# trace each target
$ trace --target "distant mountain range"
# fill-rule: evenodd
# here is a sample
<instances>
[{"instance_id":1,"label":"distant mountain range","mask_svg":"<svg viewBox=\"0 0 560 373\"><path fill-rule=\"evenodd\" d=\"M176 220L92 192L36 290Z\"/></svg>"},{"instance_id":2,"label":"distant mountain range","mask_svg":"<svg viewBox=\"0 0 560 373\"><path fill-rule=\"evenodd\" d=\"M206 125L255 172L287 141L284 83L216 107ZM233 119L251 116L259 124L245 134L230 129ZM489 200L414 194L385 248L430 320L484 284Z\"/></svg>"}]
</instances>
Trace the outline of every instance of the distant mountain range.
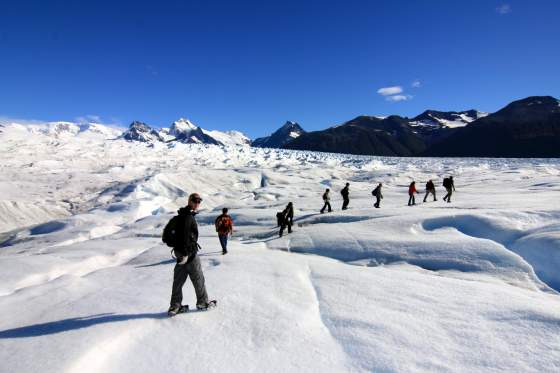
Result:
<instances>
[{"instance_id":1,"label":"distant mountain range","mask_svg":"<svg viewBox=\"0 0 560 373\"><path fill-rule=\"evenodd\" d=\"M542 97L531 97L513 102L497 112L481 118L462 128L441 141L435 143L423 152L422 155L433 156L505 157L560 157L560 101L547 95Z\"/></svg>"},{"instance_id":2,"label":"distant mountain range","mask_svg":"<svg viewBox=\"0 0 560 373\"><path fill-rule=\"evenodd\" d=\"M325 130L303 133L281 147L291 149L367 155L394 156L514 157L560 157L560 103L558 99L548 96L535 96L513 102L497 112L489 114L473 110L458 112L445 112L429 110L411 119L398 116L391 116L384 118L368 116L360 116L342 124Z\"/></svg>"},{"instance_id":3,"label":"distant mountain range","mask_svg":"<svg viewBox=\"0 0 560 373\"><path fill-rule=\"evenodd\" d=\"M251 140L240 132L236 131L220 132L222 131L209 131L197 126L187 119L182 118L174 122L169 128L155 129L142 122L136 121L132 122L128 130L121 134L123 138L130 141L137 141L150 143L159 142L170 142L175 141L185 143L194 143L220 145L251 145Z\"/></svg>"},{"instance_id":4,"label":"distant mountain range","mask_svg":"<svg viewBox=\"0 0 560 373\"><path fill-rule=\"evenodd\" d=\"M83 124L67 122L54 122L24 125L13 123L0 123L0 134L8 125L13 128L55 137L66 136L88 136L92 134L151 144L175 142L232 146L251 146L365 155L394 156L483 157L560 157L560 100L550 96L535 96L512 102L497 112L489 114L474 110L455 112L428 110L413 118L400 117L395 115L386 117L360 116L344 123L320 131L306 132L298 123L289 121L269 136L258 138L253 141L239 131L208 131L183 118L172 123L169 128L156 128L136 120L126 129L94 123Z\"/></svg>"}]
</instances>

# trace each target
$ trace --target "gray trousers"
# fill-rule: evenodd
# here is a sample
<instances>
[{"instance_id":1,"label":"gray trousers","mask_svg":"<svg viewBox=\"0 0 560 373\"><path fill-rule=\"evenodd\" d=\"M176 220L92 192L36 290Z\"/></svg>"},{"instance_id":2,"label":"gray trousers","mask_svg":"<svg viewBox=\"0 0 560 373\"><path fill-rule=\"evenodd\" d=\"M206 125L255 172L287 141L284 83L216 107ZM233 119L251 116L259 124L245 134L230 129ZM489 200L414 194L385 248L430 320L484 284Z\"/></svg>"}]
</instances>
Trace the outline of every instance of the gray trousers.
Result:
<instances>
[{"instance_id":1,"label":"gray trousers","mask_svg":"<svg viewBox=\"0 0 560 373\"><path fill-rule=\"evenodd\" d=\"M174 270L174 275L170 305L173 306L180 306L183 298L182 288L189 276L194 287L197 299L197 305L205 306L208 301L208 298L205 286L205 281L201 266L200 260L198 256L196 256L190 261L183 265L176 264Z\"/></svg>"}]
</instances>

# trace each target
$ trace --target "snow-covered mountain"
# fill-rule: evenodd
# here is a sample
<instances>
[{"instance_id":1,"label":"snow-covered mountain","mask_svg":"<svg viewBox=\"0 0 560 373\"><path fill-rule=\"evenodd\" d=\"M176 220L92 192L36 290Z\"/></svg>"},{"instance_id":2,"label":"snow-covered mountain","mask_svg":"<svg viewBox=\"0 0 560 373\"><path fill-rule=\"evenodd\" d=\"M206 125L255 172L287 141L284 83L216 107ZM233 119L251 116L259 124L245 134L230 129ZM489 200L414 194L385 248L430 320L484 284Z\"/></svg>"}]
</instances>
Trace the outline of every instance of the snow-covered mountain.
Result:
<instances>
[{"instance_id":1,"label":"snow-covered mountain","mask_svg":"<svg viewBox=\"0 0 560 373\"><path fill-rule=\"evenodd\" d=\"M115 138L119 136L123 133L123 128L117 126L95 123L78 123L63 121L52 121L54 122L34 123L28 123L22 124L14 122L9 122L0 124L0 130L9 131L22 134L35 135L41 135L48 136L52 138L83 136L98 136L102 138Z\"/></svg>"},{"instance_id":2,"label":"snow-covered mountain","mask_svg":"<svg viewBox=\"0 0 560 373\"><path fill-rule=\"evenodd\" d=\"M169 135L173 136L175 140L180 142L187 143L209 144L220 145L221 143L212 137L208 135L199 127L195 125L187 119L181 118L173 123L169 129Z\"/></svg>"},{"instance_id":3,"label":"snow-covered mountain","mask_svg":"<svg viewBox=\"0 0 560 373\"><path fill-rule=\"evenodd\" d=\"M123 138L127 140L152 143L157 142L170 142L175 141L185 143L202 144L225 145L231 146L240 145L249 145L251 140L239 131L229 131L225 132L214 130L210 131L202 128L194 124L188 119L181 118L175 122L168 128L155 129L144 123L135 121L131 124L129 129L123 134Z\"/></svg>"},{"instance_id":4,"label":"snow-covered mountain","mask_svg":"<svg viewBox=\"0 0 560 373\"><path fill-rule=\"evenodd\" d=\"M203 129L203 132L217 141L221 144L226 145L232 146L241 145L250 145L252 141L248 137L241 132L237 131L228 131L224 132L215 130L210 131Z\"/></svg>"},{"instance_id":5,"label":"snow-covered mountain","mask_svg":"<svg viewBox=\"0 0 560 373\"><path fill-rule=\"evenodd\" d=\"M133 141L150 142L161 141L165 141L163 136L157 131L146 124L138 121L133 121L128 130L123 133L122 137L127 140Z\"/></svg>"},{"instance_id":6,"label":"snow-covered mountain","mask_svg":"<svg viewBox=\"0 0 560 373\"><path fill-rule=\"evenodd\" d=\"M278 148L282 147L300 136L305 132L301 126L297 123L292 121L287 121L283 126L269 136L264 137L255 139L252 143L252 146L259 147Z\"/></svg>"}]
</instances>

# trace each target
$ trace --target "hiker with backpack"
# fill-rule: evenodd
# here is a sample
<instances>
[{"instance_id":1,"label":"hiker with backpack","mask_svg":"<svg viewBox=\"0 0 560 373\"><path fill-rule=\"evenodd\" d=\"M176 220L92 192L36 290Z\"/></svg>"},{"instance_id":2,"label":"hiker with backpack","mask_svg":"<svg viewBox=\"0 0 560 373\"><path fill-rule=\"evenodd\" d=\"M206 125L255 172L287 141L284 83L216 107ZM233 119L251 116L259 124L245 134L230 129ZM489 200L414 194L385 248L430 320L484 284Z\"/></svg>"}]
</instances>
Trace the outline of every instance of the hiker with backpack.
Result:
<instances>
[{"instance_id":1,"label":"hiker with backpack","mask_svg":"<svg viewBox=\"0 0 560 373\"><path fill-rule=\"evenodd\" d=\"M330 203L330 189L327 188L322 197L323 201L324 201L324 205L320 211L321 215L322 214L324 213L326 208L328 207L328 212L332 212L332 209Z\"/></svg>"},{"instance_id":2,"label":"hiker with backpack","mask_svg":"<svg viewBox=\"0 0 560 373\"><path fill-rule=\"evenodd\" d=\"M418 194L418 192L416 189L415 185L415 181L412 181L410 185L409 186L408 192L409 196L408 206L416 205L415 204L415 198L414 193Z\"/></svg>"},{"instance_id":3,"label":"hiker with backpack","mask_svg":"<svg viewBox=\"0 0 560 373\"><path fill-rule=\"evenodd\" d=\"M282 216L281 227L279 232L279 236L282 237L284 231L287 226L288 230L288 234L292 232L293 216L294 215L292 202L289 202L285 209L282 212Z\"/></svg>"},{"instance_id":4,"label":"hiker with backpack","mask_svg":"<svg viewBox=\"0 0 560 373\"><path fill-rule=\"evenodd\" d=\"M350 199L349 201L349 183L346 183L345 187L340 192L343 198L343 201L342 210L347 210Z\"/></svg>"},{"instance_id":5,"label":"hiker with backpack","mask_svg":"<svg viewBox=\"0 0 560 373\"><path fill-rule=\"evenodd\" d=\"M188 311L188 305L182 305L183 293L181 291L189 275L196 294L197 300L196 306L198 310L205 310L216 306L216 300L209 301L205 286L205 281L199 257L197 255L198 247L198 228L195 216L202 200L199 194L193 192L188 199L188 206L178 209L178 215L172 218L165 228L163 234L162 240L169 246L173 246L173 251L176 257L176 264L174 268L174 273L170 306L167 314L171 316Z\"/></svg>"},{"instance_id":6,"label":"hiker with backpack","mask_svg":"<svg viewBox=\"0 0 560 373\"><path fill-rule=\"evenodd\" d=\"M379 183L377 187L372 191L372 195L376 198L376 202L374 203L374 207L376 208L380 208L380 202L383 197L381 189L382 189L382 183Z\"/></svg>"},{"instance_id":7,"label":"hiker with backpack","mask_svg":"<svg viewBox=\"0 0 560 373\"><path fill-rule=\"evenodd\" d=\"M444 196L443 200L448 202L449 204L451 201L451 197L453 193L455 190L453 176L449 176L448 178L444 178L443 182L443 186L444 186L447 192L448 193Z\"/></svg>"},{"instance_id":8,"label":"hiker with backpack","mask_svg":"<svg viewBox=\"0 0 560 373\"><path fill-rule=\"evenodd\" d=\"M423 202L426 202L428 195L431 194L433 195L433 201L437 201L436 194L435 186L432 180L430 179L426 184L425 196L423 200Z\"/></svg>"},{"instance_id":9,"label":"hiker with backpack","mask_svg":"<svg viewBox=\"0 0 560 373\"><path fill-rule=\"evenodd\" d=\"M228 208L222 208L222 214L216 218L215 223L216 232L218 233L218 237L222 248L222 256L228 253L227 249L227 245L228 235L231 236L233 232L233 223L232 219L228 214Z\"/></svg>"}]
</instances>

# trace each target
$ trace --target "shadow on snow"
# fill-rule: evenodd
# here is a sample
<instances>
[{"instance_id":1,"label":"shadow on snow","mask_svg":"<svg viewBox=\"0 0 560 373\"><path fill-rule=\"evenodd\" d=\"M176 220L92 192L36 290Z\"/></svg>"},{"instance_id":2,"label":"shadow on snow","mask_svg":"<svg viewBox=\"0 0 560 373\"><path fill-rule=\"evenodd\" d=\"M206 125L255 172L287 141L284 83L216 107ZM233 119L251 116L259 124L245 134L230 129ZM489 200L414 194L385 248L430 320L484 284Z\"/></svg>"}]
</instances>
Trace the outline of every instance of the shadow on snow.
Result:
<instances>
[{"instance_id":1,"label":"shadow on snow","mask_svg":"<svg viewBox=\"0 0 560 373\"><path fill-rule=\"evenodd\" d=\"M119 322L141 319L163 319L168 318L166 313L161 312L157 313L122 314L105 313L83 317L78 317L27 326L0 331L0 339L15 338L25 338L43 336L55 334L70 331L89 327L100 324Z\"/></svg>"}]
</instances>

